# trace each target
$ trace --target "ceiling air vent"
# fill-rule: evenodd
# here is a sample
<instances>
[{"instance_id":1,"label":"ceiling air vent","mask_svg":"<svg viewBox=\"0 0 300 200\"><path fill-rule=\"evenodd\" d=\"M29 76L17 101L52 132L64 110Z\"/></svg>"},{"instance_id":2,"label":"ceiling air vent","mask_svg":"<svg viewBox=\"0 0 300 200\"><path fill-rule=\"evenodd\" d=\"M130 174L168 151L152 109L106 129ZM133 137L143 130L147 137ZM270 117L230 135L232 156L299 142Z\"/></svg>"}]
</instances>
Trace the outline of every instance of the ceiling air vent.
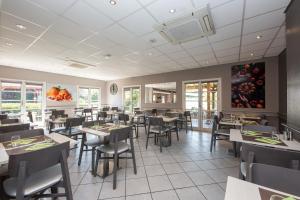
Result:
<instances>
[{"instance_id":1,"label":"ceiling air vent","mask_svg":"<svg viewBox=\"0 0 300 200\"><path fill-rule=\"evenodd\" d=\"M71 67L79 69L84 69L90 67L96 67L96 66L91 64L75 60L69 59L64 60L66 61L68 66Z\"/></svg>"},{"instance_id":2,"label":"ceiling air vent","mask_svg":"<svg viewBox=\"0 0 300 200\"><path fill-rule=\"evenodd\" d=\"M188 15L178 18L171 20L160 25L154 27L162 36L170 42L174 44L184 43L185 42L201 38L202 37L211 35L215 34L215 30L212 18L209 11L209 6L203 8Z\"/></svg>"}]
</instances>

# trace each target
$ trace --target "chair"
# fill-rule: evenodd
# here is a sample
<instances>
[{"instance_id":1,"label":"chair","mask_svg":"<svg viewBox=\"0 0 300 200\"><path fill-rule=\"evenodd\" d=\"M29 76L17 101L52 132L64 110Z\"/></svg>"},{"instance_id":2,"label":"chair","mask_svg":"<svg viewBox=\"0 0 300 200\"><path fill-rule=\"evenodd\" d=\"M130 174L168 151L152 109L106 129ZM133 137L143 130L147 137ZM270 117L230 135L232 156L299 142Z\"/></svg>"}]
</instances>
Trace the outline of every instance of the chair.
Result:
<instances>
[{"instance_id":1,"label":"chair","mask_svg":"<svg viewBox=\"0 0 300 200\"><path fill-rule=\"evenodd\" d=\"M93 120L93 113L91 112L93 112L91 108L85 108L87 109L83 109L82 113L83 111L83 117L84 115L87 121L90 119L92 122Z\"/></svg>"},{"instance_id":2,"label":"chair","mask_svg":"<svg viewBox=\"0 0 300 200\"><path fill-rule=\"evenodd\" d=\"M38 126L39 125L35 123L33 119L33 116L31 110L30 112L29 110L27 115L31 124L31 128L33 129L33 128Z\"/></svg>"},{"instance_id":3,"label":"chair","mask_svg":"<svg viewBox=\"0 0 300 200\"><path fill-rule=\"evenodd\" d=\"M114 111L118 111L118 107L112 107L111 110Z\"/></svg>"},{"instance_id":4,"label":"chair","mask_svg":"<svg viewBox=\"0 0 300 200\"><path fill-rule=\"evenodd\" d=\"M190 128L193 132L192 120L190 111L185 111L183 114L179 115L178 123L180 123L182 127L183 123L184 125L186 130L186 134L188 130L188 125L190 122Z\"/></svg>"},{"instance_id":5,"label":"chair","mask_svg":"<svg viewBox=\"0 0 300 200\"><path fill-rule=\"evenodd\" d=\"M9 178L3 182L4 193L10 198L14 198L17 200L45 198L50 197L54 198L61 197L66 197L67 200L73 200L71 186L67 162L67 158L69 153L69 142L43 149L26 153L10 155L8 167L8 172ZM63 193L58 193L58 187L63 187L66 191ZM51 194L47 194L43 193L48 189L51 189Z\"/></svg>"},{"instance_id":6,"label":"chair","mask_svg":"<svg viewBox=\"0 0 300 200\"><path fill-rule=\"evenodd\" d=\"M99 113L98 111L97 120L104 121L108 123L109 121L111 124L112 120L110 118L109 119L106 111L100 111Z\"/></svg>"},{"instance_id":7,"label":"chair","mask_svg":"<svg viewBox=\"0 0 300 200\"><path fill-rule=\"evenodd\" d=\"M84 151L92 151L92 166L96 165L95 164L95 157L96 147L97 147L104 143L103 142L100 137L95 137L91 139L88 138L86 133L84 131L82 137L80 151L79 155L78 166L80 166L81 165L82 155ZM90 127L96 125L105 124L105 122L103 121L91 121L87 122L83 122L82 127ZM84 147L86 147L86 150L84 150ZM88 149L88 147L91 147L91 149ZM94 175L95 171L93 171L93 173ZM93 168L91 169L93 170Z\"/></svg>"},{"instance_id":8,"label":"chair","mask_svg":"<svg viewBox=\"0 0 300 200\"><path fill-rule=\"evenodd\" d=\"M125 125L127 125L127 124L129 121L129 115L127 114L122 113L118 115L118 120Z\"/></svg>"},{"instance_id":9,"label":"chair","mask_svg":"<svg viewBox=\"0 0 300 200\"><path fill-rule=\"evenodd\" d=\"M79 117L77 118L67 118L66 123L66 125L64 131L60 131L59 133L68 137L73 138L77 140L78 138L78 136L82 136L83 134L77 127L82 125L85 120L85 118L83 117Z\"/></svg>"},{"instance_id":10,"label":"chair","mask_svg":"<svg viewBox=\"0 0 300 200\"><path fill-rule=\"evenodd\" d=\"M258 131L264 132L268 132L273 133L271 132L276 131L276 128L271 126L257 125L245 125L244 127L243 125L243 130Z\"/></svg>"},{"instance_id":11,"label":"chair","mask_svg":"<svg viewBox=\"0 0 300 200\"><path fill-rule=\"evenodd\" d=\"M105 112L109 111L110 107L104 107L103 106L102 111Z\"/></svg>"},{"instance_id":12,"label":"chair","mask_svg":"<svg viewBox=\"0 0 300 200\"><path fill-rule=\"evenodd\" d=\"M262 164L258 163L253 163L250 165L249 174L249 181L256 184L277 190L290 194L298 196L300 196L300 186L299 182L300 178L300 171L298 170L289 169L282 167L275 166Z\"/></svg>"},{"instance_id":13,"label":"chair","mask_svg":"<svg viewBox=\"0 0 300 200\"><path fill-rule=\"evenodd\" d=\"M134 116L132 119L131 123L135 131L136 135L137 138L139 135L139 127L144 127L145 131L146 135L147 134L147 130L146 125L147 127L146 123L146 119L145 115L144 115L137 114L140 116ZM139 113L141 112L137 112L135 113ZM142 114L142 112L140 113Z\"/></svg>"},{"instance_id":14,"label":"chair","mask_svg":"<svg viewBox=\"0 0 300 200\"><path fill-rule=\"evenodd\" d=\"M3 119L2 121L1 119L1 124L10 124L19 123L19 119Z\"/></svg>"},{"instance_id":15,"label":"chair","mask_svg":"<svg viewBox=\"0 0 300 200\"><path fill-rule=\"evenodd\" d=\"M61 117L65 115L65 110L52 110L52 114L50 114L56 118Z\"/></svg>"},{"instance_id":16,"label":"chair","mask_svg":"<svg viewBox=\"0 0 300 200\"><path fill-rule=\"evenodd\" d=\"M258 163L277 166L288 168L299 169L300 156L300 152L291 151L275 148L268 147L259 145L254 145L243 143L242 145L240 169L240 178L246 178L248 174L249 166L252 163Z\"/></svg>"},{"instance_id":17,"label":"chair","mask_svg":"<svg viewBox=\"0 0 300 200\"><path fill-rule=\"evenodd\" d=\"M6 114L0 114L0 121L4 119L7 119L8 117L8 115Z\"/></svg>"},{"instance_id":18,"label":"chair","mask_svg":"<svg viewBox=\"0 0 300 200\"><path fill-rule=\"evenodd\" d=\"M10 138L13 136L20 136L20 138L24 138L33 137L41 135L44 135L44 130L42 129L35 129L31 130L22 130L10 132L4 134L0 134L0 142L8 141L12 139Z\"/></svg>"},{"instance_id":19,"label":"chair","mask_svg":"<svg viewBox=\"0 0 300 200\"><path fill-rule=\"evenodd\" d=\"M30 128L30 124L28 123L24 124L20 124L12 125L4 126L0 126L0 134L6 133L9 132L18 131L25 130L29 130Z\"/></svg>"},{"instance_id":20,"label":"chair","mask_svg":"<svg viewBox=\"0 0 300 200\"><path fill-rule=\"evenodd\" d=\"M163 118L159 117L149 117L148 120L148 127L146 144L146 148L147 150L149 138L154 138L154 143L156 144L159 139L160 147L160 152L162 152L162 138L168 136L169 142L170 143L171 136L170 131L170 130L168 127L164 126ZM153 137L151 137L151 134L155 136Z\"/></svg>"},{"instance_id":21,"label":"chair","mask_svg":"<svg viewBox=\"0 0 300 200\"><path fill-rule=\"evenodd\" d=\"M157 116L158 112L157 109L152 109L151 112L152 116Z\"/></svg>"},{"instance_id":22,"label":"chair","mask_svg":"<svg viewBox=\"0 0 300 200\"><path fill-rule=\"evenodd\" d=\"M211 135L210 152L212 152L212 147L216 145L216 141L219 140L229 140L229 138L230 134L228 130L219 129L218 126L219 122L218 124L218 116L216 115L214 115L213 120L212 131Z\"/></svg>"},{"instance_id":23,"label":"chair","mask_svg":"<svg viewBox=\"0 0 300 200\"><path fill-rule=\"evenodd\" d=\"M95 171L97 170L98 166L99 159L113 159L114 161L113 176L113 189L116 189L117 172L118 160L123 158L128 159L132 159L133 161L134 172L135 174L137 173L135 156L134 148L132 131L131 127L124 127L126 128L121 128L112 130L109 137L109 144L105 144L100 146L97 150L97 158L96 162ZM120 155L126 152L131 153L131 157L120 157ZM130 147L125 141L129 138L130 142ZM105 157L106 154L113 155L113 157ZM102 152L104 155L104 157L101 157Z\"/></svg>"}]
</instances>

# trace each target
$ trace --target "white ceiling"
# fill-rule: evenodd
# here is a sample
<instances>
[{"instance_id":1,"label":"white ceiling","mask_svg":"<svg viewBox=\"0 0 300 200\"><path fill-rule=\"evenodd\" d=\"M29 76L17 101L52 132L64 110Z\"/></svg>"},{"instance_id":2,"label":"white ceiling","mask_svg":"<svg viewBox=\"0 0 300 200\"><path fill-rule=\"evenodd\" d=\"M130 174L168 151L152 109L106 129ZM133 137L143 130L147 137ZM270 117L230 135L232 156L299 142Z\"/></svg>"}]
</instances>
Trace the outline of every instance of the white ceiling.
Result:
<instances>
[{"instance_id":1,"label":"white ceiling","mask_svg":"<svg viewBox=\"0 0 300 200\"><path fill-rule=\"evenodd\" d=\"M111 5L108 0L4 0L0 1L1 6L0 13L0 64L10 66L97 79L108 80L187 69L226 63L236 62L273 56L277 56L285 47L285 18L284 11L290 0L118 0L115 6ZM216 30L215 35L178 45L169 44L153 29L154 25L190 12L202 7L209 3ZM91 64L96 66L83 69L76 69L68 67L65 60L67 58ZM25 31L17 28L17 23L26 26ZM107 54L112 54L111 59L104 59ZM170 13L169 9L176 9L175 13ZM262 39L256 39L256 35L261 35ZM155 39L156 43L150 43L150 39Z\"/></svg>"}]
</instances>

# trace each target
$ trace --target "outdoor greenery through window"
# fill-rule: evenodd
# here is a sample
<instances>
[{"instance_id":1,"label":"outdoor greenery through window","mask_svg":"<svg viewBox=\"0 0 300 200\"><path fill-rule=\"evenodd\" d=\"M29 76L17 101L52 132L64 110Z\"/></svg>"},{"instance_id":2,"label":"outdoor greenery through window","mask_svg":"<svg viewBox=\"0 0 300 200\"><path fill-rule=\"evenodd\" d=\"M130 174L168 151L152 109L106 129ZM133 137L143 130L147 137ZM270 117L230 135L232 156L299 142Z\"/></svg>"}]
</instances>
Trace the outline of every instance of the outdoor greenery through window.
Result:
<instances>
[{"instance_id":1,"label":"outdoor greenery through window","mask_svg":"<svg viewBox=\"0 0 300 200\"><path fill-rule=\"evenodd\" d=\"M20 82L11 82L1 81L1 111L7 113L11 113L9 112L16 113L20 113L21 111L21 93L22 83Z\"/></svg>"},{"instance_id":2,"label":"outdoor greenery through window","mask_svg":"<svg viewBox=\"0 0 300 200\"><path fill-rule=\"evenodd\" d=\"M138 87L127 87L129 88L124 88L124 93L123 91L124 98L123 96L124 101L123 103L124 109L126 113L133 113L134 108L140 108L140 88Z\"/></svg>"},{"instance_id":3,"label":"outdoor greenery through window","mask_svg":"<svg viewBox=\"0 0 300 200\"><path fill-rule=\"evenodd\" d=\"M79 96L78 102L78 106L81 107L100 107L101 103L100 90L99 88L91 88L79 87L78 94L79 92L78 98Z\"/></svg>"}]
</instances>

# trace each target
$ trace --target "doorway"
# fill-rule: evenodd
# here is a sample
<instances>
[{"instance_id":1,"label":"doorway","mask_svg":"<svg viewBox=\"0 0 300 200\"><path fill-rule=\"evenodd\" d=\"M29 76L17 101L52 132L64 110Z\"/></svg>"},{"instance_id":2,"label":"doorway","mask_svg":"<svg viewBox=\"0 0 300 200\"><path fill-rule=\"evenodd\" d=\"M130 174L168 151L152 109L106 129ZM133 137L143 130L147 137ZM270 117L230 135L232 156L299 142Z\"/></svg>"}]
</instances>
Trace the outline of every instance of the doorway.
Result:
<instances>
[{"instance_id":1,"label":"doorway","mask_svg":"<svg viewBox=\"0 0 300 200\"><path fill-rule=\"evenodd\" d=\"M141 102L141 90L140 86L133 86L131 87L124 87L123 90L123 105L125 113L129 113L130 114L134 112L134 109L142 107L140 106Z\"/></svg>"},{"instance_id":2,"label":"doorway","mask_svg":"<svg viewBox=\"0 0 300 200\"><path fill-rule=\"evenodd\" d=\"M204 80L192 81L184 82L184 109L191 112L193 129L197 130L204 131L209 131L212 127L212 122L213 116L219 112L220 106L220 79L214 79L210 80Z\"/></svg>"}]
</instances>

